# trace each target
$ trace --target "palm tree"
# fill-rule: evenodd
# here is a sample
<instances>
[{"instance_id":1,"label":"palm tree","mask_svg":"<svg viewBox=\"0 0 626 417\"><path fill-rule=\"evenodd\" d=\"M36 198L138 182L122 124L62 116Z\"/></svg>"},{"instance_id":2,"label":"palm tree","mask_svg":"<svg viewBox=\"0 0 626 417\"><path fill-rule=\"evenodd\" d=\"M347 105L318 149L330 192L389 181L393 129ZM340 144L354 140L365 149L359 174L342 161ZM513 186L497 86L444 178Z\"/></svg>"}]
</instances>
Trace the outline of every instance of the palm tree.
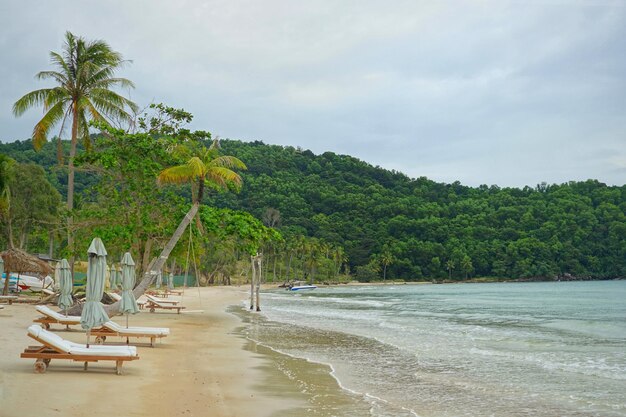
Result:
<instances>
[{"instance_id":1,"label":"palm tree","mask_svg":"<svg viewBox=\"0 0 626 417\"><path fill-rule=\"evenodd\" d=\"M452 271L455 267L456 266L454 261L451 259L449 259L446 263L446 268L448 269L449 275L449 280L451 280L451 275Z\"/></svg>"},{"instance_id":2,"label":"palm tree","mask_svg":"<svg viewBox=\"0 0 626 417\"><path fill-rule=\"evenodd\" d=\"M385 282L386 278L386 274L388 266L393 263L394 259L393 255L388 250L384 250L380 257L380 260L383 265L383 279Z\"/></svg>"},{"instance_id":3,"label":"palm tree","mask_svg":"<svg viewBox=\"0 0 626 417\"><path fill-rule=\"evenodd\" d=\"M134 288L133 293L137 298L145 292L154 279L154 273L161 270L167 259L187 227L197 214L202 199L204 187L209 186L213 188L229 189L231 187L239 188L242 184L242 179L232 168L246 169L245 164L235 157L229 156L218 156L219 143L216 139L209 148L201 148L196 156L192 156L187 163L165 169L159 175L157 179L159 184L172 183L177 184L189 182L193 184L197 183L198 190L195 195L192 206L180 223L158 257L151 262L139 284ZM83 306L79 305L69 310L67 314L80 315ZM109 312L116 311L118 302L105 307L105 311ZM182 149L176 149L180 153L184 153ZM185 152L189 151L188 147Z\"/></svg>"},{"instance_id":4,"label":"palm tree","mask_svg":"<svg viewBox=\"0 0 626 417\"><path fill-rule=\"evenodd\" d=\"M71 144L68 165L68 184L67 207L70 212L73 208L74 196L74 161L78 139L82 140L89 147L89 120L107 124L114 120L118 122L132 121L132 117L127 110L137 111L136 104L111 89L115 87L130 88L134 87L133 83L127 79L114 77L115 72L126 63L121 54L112 50L106 42L99 40L89 42L66 31L64 49L62 53L50 52L50 59L56 70L39 72L35 78L42 80L51 79L57 83L56 87L41 89L29 92L14 103L13 112L15 116L20 116L33 107L43 106L45 114L33 129L33 147L38 151L47 140L48 135L53 126L61 124L60 132L63 132L66 121L71 120ZM63 159L61 147L61 134L59 134L58 149L59 162ZM72 251L73 238L70 230L68 244ZM71 229L71 215L68 222Z\"/></svg>"},{"instance_id":5,"label":"palm tree","mask_svg":"<svg viewBox=\"0 0 626 417\"><path fill-rule=\"evenodd\" d=\"M238 190L242 184L242 177L232 169L247 169L246 165L234 156L219 156L219 141L215 139L209 148L203 147L198 150L195 155L190 157L184 164L164 169L158 176L158 183L163 184L171 183L178 184L191 182L195 184L195 195L193 199L193 204L201 204L206 186L216 189L229 189L231 186ZM189 148L182 148L177 151L184 155L188 156Z\"/></svg>"}]
</instances>

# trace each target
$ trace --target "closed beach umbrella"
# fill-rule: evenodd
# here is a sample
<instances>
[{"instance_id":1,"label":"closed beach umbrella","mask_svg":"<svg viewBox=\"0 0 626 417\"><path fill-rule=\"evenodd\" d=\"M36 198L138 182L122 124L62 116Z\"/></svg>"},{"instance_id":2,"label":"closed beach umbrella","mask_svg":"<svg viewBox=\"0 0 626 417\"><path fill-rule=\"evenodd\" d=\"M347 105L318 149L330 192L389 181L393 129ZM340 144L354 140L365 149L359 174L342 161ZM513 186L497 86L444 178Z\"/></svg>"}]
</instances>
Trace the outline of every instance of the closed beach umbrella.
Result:
<instances>
[{"instance_id":1,"label":"closed beach umbrella","mask_svg":"<svg viewBox=\"0 0 626 417\"><path fill-rule=\"evenodd\" d=\"M67 313L67 309L73 304L72 296L71 296L73 288L73 281L69 264L66 259L62 259L58 264L59 268L59 279L58 283L60 288L60 295L58 301L58 306Z\"/></svg>"},{"instance_id":2,"label":"closed beach umbrella","mask_svg":"<svg viewBox=\"0 0 626 417\"><path fill-rule=\"evenodd\" d=\"M105 283L105 277L107 268L106 259L107 252L100 238L94 238L91 243L88 250L88 264L86 286L86 301L82 311L80 323L82 328L87 330L87 345L89 345L90 330L95 327L99 327L110 319L109 318L100 301L103 295Z\"/></svg>"},{"instance_id":3,"label":"closed beach umbrella","mask_svg":"<svg viewBox=\"0 0 626 417\"><path fill-rule=\"evenodd\" d=\"M128 329L128 315L138 313L139 309L137 305L136 300L132 291L135 284L135 264L129 252L126 252L123 257L121 262L122 268L122 291L119 311L124 314L126 314L126 324Z\"/></svg>"},{"instance_id":4,"label":"closed beach umbrella","mask_svg":"<svg viewBox=\"0 0 626 417\"><path fill-rule=\"evenodd\" d=\"M168 278L168 289L172 290L174 288L173 281L173 274L174 273L170 272Z\"/></svg>"},{"instance_id":5,"label":"closed beach umbrella","mask_svg":"<svg viewBox=\"0 0 626 417\"><path fill-rule=\"evenodd\" d=\"M115 288L115 268L113 264L110 265L109 272L108 285L110 290L114 290Z\"/></svg>"}]
</instances>

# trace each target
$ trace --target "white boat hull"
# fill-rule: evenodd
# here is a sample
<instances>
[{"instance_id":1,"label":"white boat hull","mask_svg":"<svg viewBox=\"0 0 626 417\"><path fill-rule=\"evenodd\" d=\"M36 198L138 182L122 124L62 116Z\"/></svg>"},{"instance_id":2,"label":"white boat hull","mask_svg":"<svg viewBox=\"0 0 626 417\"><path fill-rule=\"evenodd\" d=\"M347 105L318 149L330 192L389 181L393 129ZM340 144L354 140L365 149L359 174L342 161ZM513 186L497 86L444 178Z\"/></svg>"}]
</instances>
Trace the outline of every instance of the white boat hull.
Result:
<instances>
[{"instance_id":1,"label":"white boat hull","mask_svg":"<svg viewBox=\"0 0 626 417\"><path fill-rule=\"evenodd\" d=\"M302 291L313 290L317 288L316 286L312 285L304 285L300 286L294 286L288 289L291 291Z\"/></svg>"},{"instance_id":2,"label":"white boat hull","mask_svg":"<svg viewBox=\"0 0 626 417\"><path fill-rule=\"evenodd\" d=\"M21 274L11 273L9 280L9 286L13 288L17 286L20 290L28 290L32 291L39 292L44 288L52 287L53 283L53 279L49 275L42 279L38 277L29 275ZM2 274L4 275L0 278L0 289L4 287L4 283L6 274Z\"/></svg>"}]
</instances>

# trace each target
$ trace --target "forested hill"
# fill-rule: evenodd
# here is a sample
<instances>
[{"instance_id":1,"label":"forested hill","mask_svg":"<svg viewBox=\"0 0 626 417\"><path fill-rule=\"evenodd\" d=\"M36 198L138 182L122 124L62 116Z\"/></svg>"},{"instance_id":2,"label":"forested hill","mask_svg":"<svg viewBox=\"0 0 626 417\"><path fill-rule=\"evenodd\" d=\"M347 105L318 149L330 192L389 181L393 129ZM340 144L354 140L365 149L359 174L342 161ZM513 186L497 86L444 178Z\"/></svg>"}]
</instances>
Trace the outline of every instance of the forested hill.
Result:
<instances>
[{"instance_id":1,"label":"forested hill","mask_svg":"<svg viewBox=\"0 0 626 417\"><path fill-rule=\"evenodd\" d=\"M451 277L458 280L467 276L530 277L551 277L568 274L580 277L610 278L626 275L626 186L610 187L593 180L557 185L540 185L534 188L467 187L458 183L442 184L424 178L412 179L402 174L375 167L357 159L328 152L321 155L297 148L222 140L223 154L237 156L250 168L244 174L244 187L239 194L228 193L210 196L210 202L214 205L247 211L275 226L287 237L302 234L344 247L352 270L362 277L380 275L382 267L387 266L387 277L410 279ZM49 173L56 159L33 153L28 142L0 145L0 151L20 161L32 161L44 165ZM77 190L86 187L94 178L82 176L77 179ZM63 192L62 175L51 175L55 185Z\"/></svg>"},{"instance_id":2,"label":"forested hill","mask_svg":"<svg viewBox=\"0 0 626 417\"><path fill-rule=\"evenodd\" d=\"M540 185L534 188L467 187L458 183L442 184L424 178L412 179L402 174L375 167L357 159L328 152L321 155L293 148L235 141L222 141L223 152L240 157L248 166L244 187L240 195L224 194L214 199L216 205L246 210L261 218L269 207L280 211L282 227L304 231L308 234L345 247L351 266L365 265L376 255L391 255L388 276L410 278L478 276L527 277L571 274L576 276L613 277L626 275L626 186L610 187L593 180L557 185Z\"/></svg>"}]
</instances>

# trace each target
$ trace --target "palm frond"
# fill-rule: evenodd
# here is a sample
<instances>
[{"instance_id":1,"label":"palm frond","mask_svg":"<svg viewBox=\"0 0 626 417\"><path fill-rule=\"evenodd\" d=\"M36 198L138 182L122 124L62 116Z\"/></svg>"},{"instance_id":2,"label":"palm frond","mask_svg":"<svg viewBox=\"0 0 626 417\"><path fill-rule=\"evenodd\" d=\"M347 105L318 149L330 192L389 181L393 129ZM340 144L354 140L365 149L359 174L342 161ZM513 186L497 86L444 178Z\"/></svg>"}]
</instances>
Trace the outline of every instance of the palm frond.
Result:
<instances>
[{"instance_id":1,"label":"palm frond","mask_svg":"<svg viewBox=\"0 0 626 417\"><path fill-rule=\"evenodd\" d=\"M32 107L43 105L45 102L46 98L52 89L48 88L32 91L26 94L14 103L12 111L15 116L21 116L24 112Z\"/></svg>"},{"instance_id":2,"label":"palm frond","mask_svg":"<svg viewBox=\"0 0 626 417\"><path fill-rule=\"evenodd\" d=\"M40 150L47 140L47 135L52 126L54 125L64 117L65 113L65 102L59 102L51 107L42 118L35 126L33 130L33 146L36 150Z\"/></svg>"},{"instance_id":3,"label":"palm frond","mask_svg":"<svg viewBox=\"0 0 626 417\"><path fill-rule=\"evenodd\" d=\"M241 176L235 172L227 168L221 167L212 167L205 176L206 179L212 182L214 182L225 188L230 184L231 184L237 188L240 188L243 182Z\"/></svg>"},{"instance_id":4,"label":"palm frond","mask_svg":"<svg viewBox=\"0 0 626 417\"><path fill-rule=\"evenodd\" d=\"M243 162L237 158L232 156L219 156L211 161L208 165L212 167L222 167L232 169L239 169L246 170L247 168Z\"/></svg>"},{"instance_id":5,"label":"palm frond","mask_svg":"<svg viewBox=\"0 0 626 417\"><path fill-rule=\"evenodd\" d=\"M59 84L64 85L68 83L69 81L66 75L62 73L55 71L42 71L38 73L37 73L35 77L40 80L49 79L53 79L59 83Z\"/></svg>"},{"instance_id":6,"label":"palm frond","mask_svg":"<svg viewBox=\"0 0 626 417\"><path fill-rule=\"evenodd\" d=\"M162 171L161 172L158 177L157 180L159 184L180 184L189 182L194 180L197 176L189 166L186 164L168 168Z\"/></svg>"},{"instance_id":7,"label":"palm frond","mask_svg":"<svg viewBox=\"0 0 626 417\"><path fill-rule=\"evenodd\" d=\"M188 160L187 164L186 164L196 177L199 177L204 176L207 170L207 167L201 159L197 157L193 157Z\"/></svg>"}]
</instances>

